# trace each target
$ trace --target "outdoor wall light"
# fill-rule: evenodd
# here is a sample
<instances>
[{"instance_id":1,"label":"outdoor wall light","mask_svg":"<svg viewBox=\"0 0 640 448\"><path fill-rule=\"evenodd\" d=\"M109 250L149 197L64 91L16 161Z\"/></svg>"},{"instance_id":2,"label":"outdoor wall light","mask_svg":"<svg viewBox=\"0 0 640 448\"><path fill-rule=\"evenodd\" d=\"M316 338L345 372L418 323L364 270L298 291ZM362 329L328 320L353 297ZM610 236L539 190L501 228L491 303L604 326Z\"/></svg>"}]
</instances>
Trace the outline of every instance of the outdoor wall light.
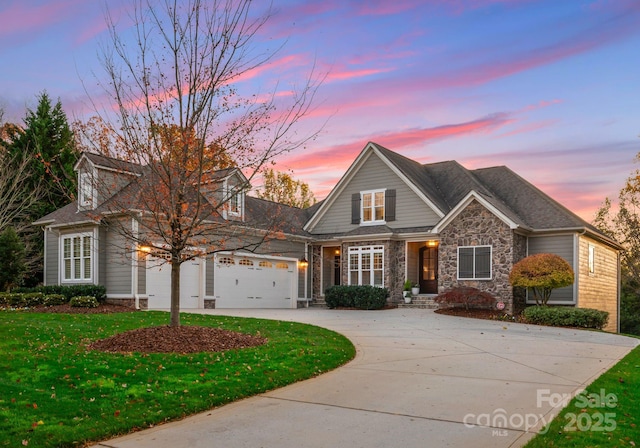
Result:
<instances>
[{"instance_id":1,"label":"outdoor wall light","mask_svg":"<svg viewBox=\"0 0 640 448\"><path fill-rule=\"evenodd\" d=\"M308 262L304 256L299 260L299 266L303 268L306 268L308 266Z\"/></svg>"}]
</instances>

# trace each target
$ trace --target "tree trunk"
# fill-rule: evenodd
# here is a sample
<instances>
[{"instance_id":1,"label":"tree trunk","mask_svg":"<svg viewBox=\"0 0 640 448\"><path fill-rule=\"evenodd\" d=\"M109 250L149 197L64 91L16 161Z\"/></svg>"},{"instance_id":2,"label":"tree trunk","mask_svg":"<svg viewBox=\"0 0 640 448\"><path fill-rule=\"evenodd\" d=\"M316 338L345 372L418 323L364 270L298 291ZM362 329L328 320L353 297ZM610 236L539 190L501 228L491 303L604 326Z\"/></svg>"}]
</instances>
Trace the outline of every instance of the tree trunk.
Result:
<instances>
[{"instance_id":1,"label":"tree trunk","mask_svg":"<svg viewBox=\"0 0 640 448\"><path fill-rule=\"evenodd\" d=\"M180 326L180 272L181 264L179 258L172 256L171 267L171 297L170 320L170 327L176 327Z\"/></svg>"}]
</instances>

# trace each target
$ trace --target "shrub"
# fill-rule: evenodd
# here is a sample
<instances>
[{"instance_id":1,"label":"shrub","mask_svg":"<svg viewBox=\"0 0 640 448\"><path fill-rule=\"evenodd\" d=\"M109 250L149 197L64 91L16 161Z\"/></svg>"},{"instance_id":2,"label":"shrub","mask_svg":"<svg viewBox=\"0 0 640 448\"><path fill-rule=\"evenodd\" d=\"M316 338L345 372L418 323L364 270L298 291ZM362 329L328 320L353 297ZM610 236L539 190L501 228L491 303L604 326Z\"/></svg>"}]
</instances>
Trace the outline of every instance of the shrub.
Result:
<instances>
[{"instance_id":1,"label":"shrub","mask_svg":"<svg viewBox=\"0 0 640 448\"><path fill-rule=\"evenodd\" d=\"M369 310L378 309L382 308L386 303L389 293L387 289L366 285L361 286L349 285L336 285L328 288L325 293L325 300L329 308L344 307L352 307Z\"/></svg>"},{"instance_id":2,"label":"shrub","mask_svg":"<svg viewBox=\"0 0 640 448\"><path fill-rule=\"evenodd\" d=\"M50 294L44 296L43 303L46 306L52 306L61 305L69 302L69 301L66 296L65 296L61 294Z\"/></svg>"},{"instance_id":3,"label":"shrub","mask_svg":"<svg viewBox=\"0 0 640 448\"><path fill-rule=\"evenodd\" d=\"M24 298L24 295L20 293L12 293L8 294L8 305L14 308L22 308L26 306L26 302Z\"/></svg>"},{"instance_id":4,"label":"shrub","mask_svg":"<svg viewBox=\"0 0 640 448\"><path fill-rule=\"evenodd\" d=\"M22 294L22 298L24 302L24 306L29 307L33 307L42 304L44 299L44 294L40 292L34 292L30 293L26 293Z\"/></svg>"},{"instance_id":5,"label":"shrub","mask_svg":"<svg viewBox=\"0 0 640 448\"><path fill-rule=\"evenodd\" d=\"M0 306L8 306L14 308L34 307L34 306L42 304L44 301L44 295L41 293L0 293Z\"/></svg>"},{"instance_id":6,"label":"shrub","mask_svg":"<svg viewBox=\"0 0 640 448\"><path fill-rule=\"evenodd\" d=\"M96 308L99 304L96 298L92 296L76 296L70 299L70 306L75 307L92 308Z\"/></svg>"},{"instance_id":7,"label":"shrub","mask_svg":"<svg viewBox=\"0 0 640 448\"><path fill-rule=\"evenodd\" d=\"M574 272L568 262L561 257L555 254L543 253L529 256L521 260L513 266L509 279L510 283L515 287L531 288L537 305L546 305L548 301L553 289L564 287L573 284L574 280Z\"/></svg>"},{"instance_id":8,"label":"shrub","mask_svg":"<svg viewBox=\"0 0 640 448\"><path fill-rule=\"evenodd\" d=\"M497 299L492 295L488 293L472 287L455 287L440 294L434 298L435 302L441 305L446 305L451 308L463 307L466 309L474 308L487 309L492 308Z\"/></svg>"},{"instance_id":9,"label":"shrub","mask_svg":"<svg viewBox=\"0 0 640 448\"><path fill-rule=\"evenodd\" d=\"M523 312L523 315L528 323L535 324L557 326L577 327L588 328L601 329L607 324L609 313L598 310L586 308L560 307L534 306L526 308Z\"/></svg>"},{"instance_id":10,"label":"shrub","mask_svg":"<svg viewBox=\"0 0 640 448\"><path fill-rule=\"evenodd\" d=\"M76 285L42 285L31 288L19 287L21 288L14 288L13 292L20 292L24 293L39 292L43 293L46 297L48 295L59 294L64 295L68 302L72 297L79 296L93 296L100 302L104 302L106 299L106 289L103 285L85 284L78 284Z\"/></svg>"}]
</instances>

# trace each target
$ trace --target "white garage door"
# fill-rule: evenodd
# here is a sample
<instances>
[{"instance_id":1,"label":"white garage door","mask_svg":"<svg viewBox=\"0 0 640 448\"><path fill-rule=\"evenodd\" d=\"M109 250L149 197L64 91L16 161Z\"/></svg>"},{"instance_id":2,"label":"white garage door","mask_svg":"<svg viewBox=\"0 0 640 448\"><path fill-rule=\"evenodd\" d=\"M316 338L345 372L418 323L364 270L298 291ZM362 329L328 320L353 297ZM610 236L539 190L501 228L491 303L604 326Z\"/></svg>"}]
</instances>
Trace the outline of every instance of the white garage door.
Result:
<instances>
[{"instance_id":1,"label":"white garage door","mask_svg":"<svg viewBox=\"0 0 640 448\"><path fill-rule=\"evenodd\" d=\"M163 260L149 255L147 259L147 271L146 284L148 299L148 308L152 309L157 308L170 308L170 303L171 265ZM201 292L201 259L189 260L181 264L180 297L180 309L186 309L199 308Z\"/></svg>"},{"instance_id":2,"label":"white garage door","mask_svg":"<svg viewBox=\"0 0 640 448\"><path fill-rule=\"evenodd\" d=\"M285 259L219 255L215 258L214 279L214 290L216 298L216 308L292 308L297 306L295 291L296 285L295 278L297 261Z\"/></svg>"}]
</instances>

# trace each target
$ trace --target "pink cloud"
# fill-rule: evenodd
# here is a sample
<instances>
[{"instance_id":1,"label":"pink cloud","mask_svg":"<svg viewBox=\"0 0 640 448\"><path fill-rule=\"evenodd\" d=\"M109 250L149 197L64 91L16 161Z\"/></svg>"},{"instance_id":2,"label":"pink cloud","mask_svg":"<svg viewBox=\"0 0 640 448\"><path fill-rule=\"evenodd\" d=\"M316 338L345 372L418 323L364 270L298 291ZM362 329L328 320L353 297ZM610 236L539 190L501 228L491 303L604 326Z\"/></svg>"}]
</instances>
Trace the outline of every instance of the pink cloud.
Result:
<instances>
[{"instance_id":1,"label":"pink cloud","mask_svg":"<svg viewBox=\"0 0 640 448\"><path fill-rule=\"evenodd\" d=\"M419 144L423 144L448 138L478 133L490 132L513 121L507 114L494 114L483 118L463 123L439 126L430 128L418 128L389 133L384 133L370 136L366 139L396 150ZM357 140L335 146L322 150L317 150L310 154L298 155L283 159L280 163L296 170L326 170L327 166L335 167L346 166L353 161L365 144L365 140Z\"/></svg>"},{"instance_id":2,"label":"pink cloud","mask_svg":"<svg viewBox=\"0 0 640 448\"><path fill-rule=\"evenodd\" d=\"M80 7L84 1L81 0L61 0L61 1L42 4L40 5L32 5L27 2L21 1L17 1L0 11L0 35L7 35L20 32L21 33L32 32L34 29L39 31L47 26L58 22L72 15L75 8Z\"/></svg>"},{"instance_id":3,"label":"pink cloud","mask_svg":"<svg viewBox=\"0 0 640 448\"><path fill-rule=\"evenodd\" d=\"M385 69L382 68L378 69L368 69L352 70L336 71L338 72L330 71L325 79L328 81L339 81L352 79L356 78L360 78L386 72L392 71L394 69L388 68Z\"/></svg>"},{"instance_id":4,"label":"pink cloud","mask_svg":"<svg viewBox=\"0 0 640 448\"><path fill-rule=\"evenodd\" d=\"M518 127L515 129L508 132L497 135L496 134L496 138L502 138L520 134L524 133L528 133L552 126L559 123L559 120L555 120L549 119L526 124Z\"/></svg>"}]
</instances>

